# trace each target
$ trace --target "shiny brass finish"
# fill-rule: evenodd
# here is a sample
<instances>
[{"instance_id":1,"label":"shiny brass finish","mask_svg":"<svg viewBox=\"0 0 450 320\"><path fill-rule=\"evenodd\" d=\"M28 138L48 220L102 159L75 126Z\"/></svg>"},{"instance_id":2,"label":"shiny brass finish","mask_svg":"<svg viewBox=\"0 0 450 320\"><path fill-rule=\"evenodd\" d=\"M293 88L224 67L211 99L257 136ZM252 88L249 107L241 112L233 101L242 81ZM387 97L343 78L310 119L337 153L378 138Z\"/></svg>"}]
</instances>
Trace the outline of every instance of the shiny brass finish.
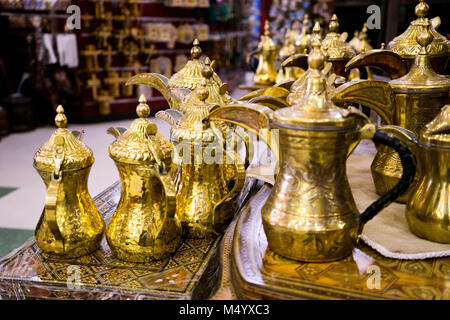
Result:
<instances>
[{"instance_id":1,"label":"shiny brass finish","mask_svg":"<svg viewBox=\"0 0 450 320\"><path fill-rule=\"evenodd\" d=\"M295 39L294 45L296 54L297 53L307 53L311 45L311 36L310 31L308 26L309 22L309 15L305 14L303 21L302 31L301 32L297 39Z\"/></svg>"},{"instance_id":2,"label":"shiny brass finish","mask_svg":"<svg viewBox=\"0 0 450 320\"><path fill-rule=\"evenodd\" d=\"M34 157L34 166L44 181L47 189L45 207L35 230L36 243L44 253L61 258L76 258L90 253L99 248L105 229L105 224L89 194L87 184L89 173L94 160L92 151L77 138L73 133L66 129L67 119L62 106L58 106L55 121L58 128L49 139L36 153Z\"/></svg>"},{"instance_id":3,"label":"shiny brass finish","mask_svg":"<svg viewBox=\"0 0 450 320\"><path fill-rule=\"evenodd\" d=\"M176 203L175 186L167 170L169 168L172 146L162 135L158 133L156 125L147 118L151 114L145 98L142 94L136 111L140 118L135 120L128 130L111 128L107 131L117 138L109 147L109 152L120 173L122 187L121 198L107 229L106 235L108 243L113 252L119 259L132 262L146 262L167 257L176 250L181 240L182 231L180 221L175 217Z\"/></svg>"},{"instance_id":4,"label":"shiny brass finish","mask_svg":"<svg viewBox=\"0 0 450 320\"><path fill-rule=\"evenodd\" d=\"M415 9L415 13L418 18L412 22L405 32L392 40L385 49L377 49L367 51L353 58L346 66L346 70L353 68L367 66L374 66L379 68L386 72L392 79L395 79L404 76L414 62L415 56L421 51L421 46L417 43L416 38L425 22L429 7L425 0L420 0ZM433 28L429 29L433 36L433 41L429 44L427 48L430 59L431 66L438 74L445 73L450 55L450 41L436 31L441 22L439 16L430 20Z\"/></svg>"},{"instance_id":5,"label":"shiny brass finish","mask_svg":"<svg viewBox=\"0 0 450 320\"><path fill-rule=\"evenodd\" d=\"M271 85L275 83L277 77L277 73L274 64L277 52L277 47L273 41L270 36L269 24L267 19L265 25L265 31L263 36L262 34L257 50L249 54L249 56L258 55L258 65L254 77L254 85Z\"/></svg>"},{"instance_id":6,"label":"shiny brass finish","mask_svg":"<svg viewBox=\"0 0 450 320\"><path fill-rule=\"evenodd\" d=\"M233 199L238 195L244 183L245 177L245 166L235 156L227 153L224 148L224 140L228 126L207 121L210 111L218 105L206 102L209 95L207 79L204 78L198 86L191 94L186 97L184 109L191 110L183 115L176 116L176 110L159 111L156 116L167 121L172 125L171 134L171 139L175 147L175 157L172 162L177 166L175 178L177 182L176 211L176 216L182 224L184 234L191 238L205 238L223 233L234 215ZM206 155L212 157L206 159Z\"/></svg>"},{"instance_id":7,"label":"shiny brass finish","mask_svg":"<svg viewBox=\"0 0 450 320\"><path fill-rule=\"evenodd\" d=\"M361 139L371 139L376 133L376 127L361 113L354 109L346 110L333 105L326 96L326 78L322 73L326 58L320 46L320 39L312 39L312 49L308 57L309 70L311 74L308 78L306 95L297 105L274 111L247 104L233 105L213 111L210 116L211 120L228 121L251 129L261 137L268 136L268 132L278 131L279 140L268 144L279 160L279 171L273 188L262 210L262 221L270 249L278 254L296 260L318 262L337 260L349 255L358 239L364 224L369 220L367 212L359 216L346 175L346 159Z\"/></svg>"},{"instance_id":8,"label":"shiny brass finish","mask_svg":"<svg viewBox=\"0 0 450 320\"><path fill-rule=\"evenodd\" d=\"M278 54L281 61L285 61L284 60L292 55L297 53L295 45L296 38L298 37L298 33L293 30L288 28L286 32L285 37L284 43ZM294 81L306 71L302 68L296 67L280 67L276 79L275 83L277 84L282 83L288 81Z\"/></svg>"},{"instance_id":9,"label":"shiny brass finish","mask_svg":"<svg viewBox=\"0 0 450 320\"><path fill-rule=\"evenodd\" d=\"M419 237L429 240L444 243L450 243L450 105L446 105L441 111L434 120L427 124L418 137L413 132L403 128L392 126L383 127L384 130L389 132L409 146L414 153L417 161L418 176L415 183L411 187L407 201L406 211L406 215L410 230Z\"/></svg>"},{"instance_id":10,"label":"shiny brass finish","mask_svg":"<svg viewBox=\"0 0 450 320\"><path fill-rule=\"evenodd\" d=\"M207 102L215 103L221 106L233 101L228 92L228 85L222 82L218 76L214 71L215 67L215 61L211 61L207 57L204 62L200 61L201 51L198 40L194 39L194 46L191 50L192 58L180 71L173 75L170 79L163 75L156 73L142 73L134 76L127 81L126 86L137 84L142 84L150 86L160 91L167 101L171 109L177 110L183 113L190 111L186 109L184 101L191 91L195 89L198 84L205 78L207 79L207 86L210 93Z\"/></svg>"},{"instance_id":11,"label":"shiny brass finish","mask_svg":"<svg viewBox=\"0 0 450 320\"><path fill-rule=\"evenodd\" d=\"M444 105L450 103L450 81L448 77L436 74L431 67L427 49L433 38L433 34L428 19L424 19L422 27L424 31L417 36L417 42L421 45L422 49L417 55L408 74L400 78L388 82L378 81L353 81L337 88L333 99L335 103L352 102L360 103L373 109L380 115L384 123L396 125L410 130L417 134L429 122L436 116ZM372 172L377 192L382 195L399 181L402 171L399 158L393 150L381 145L372 165ZM409 195L405 193L402 197L396 200L404 203Z\"/></svg>"},{"instance_id":12,"label":"shiny brass finish","mask_svg":"<svg viewBox=\"0 0 450 320\"><path fill-rule=\"evenodd\" d=\"M328 57L328 61L332 62L333 66L333 72L338 75L345 77L349 76L348 75L345 70L345 65L350 59L356 55L356 52L346 41L348 34L345 32L341 34L338 33L339 29L339 24L337 16L334 14L329 25L329 33L325 37L322 42L322 48L326 53Z\"/></svg>"}]
</instances>

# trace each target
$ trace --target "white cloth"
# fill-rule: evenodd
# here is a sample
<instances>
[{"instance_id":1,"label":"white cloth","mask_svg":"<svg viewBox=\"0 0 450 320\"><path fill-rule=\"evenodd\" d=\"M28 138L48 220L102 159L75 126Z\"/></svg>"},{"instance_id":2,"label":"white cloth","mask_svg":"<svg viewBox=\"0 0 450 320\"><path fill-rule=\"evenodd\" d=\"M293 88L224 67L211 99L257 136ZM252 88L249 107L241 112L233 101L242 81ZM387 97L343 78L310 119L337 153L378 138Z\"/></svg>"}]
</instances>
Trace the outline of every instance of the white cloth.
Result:
<instances>
[{"instance_id":1,"label":"white cloth","mask_svg":"<svg viewBox=\"0 0 450 320\"><path fill-rule=\"evenodd\" d=\"M78 57L78 53L76 35L69 33L63 34L57 34L56 38L57 48L59 58L59 62L61 66L67 66L70 68L74 68L78 67L79 62Z\"/></svg>"},{"instance_id":2,"label":"white cloth","mask_svg":"<svg viewBox=\"0 0 450 320\"><path fill-rule=\"evenodd\" d=\"M57 58L55 53L54 50L52 42L52 35L47 33L42 35L42 40L43 46L41 47L40 54L40 59L41 61L47 58L47 63L49 64L53 64L57 63Z\"/></svg>"}]
</instances>

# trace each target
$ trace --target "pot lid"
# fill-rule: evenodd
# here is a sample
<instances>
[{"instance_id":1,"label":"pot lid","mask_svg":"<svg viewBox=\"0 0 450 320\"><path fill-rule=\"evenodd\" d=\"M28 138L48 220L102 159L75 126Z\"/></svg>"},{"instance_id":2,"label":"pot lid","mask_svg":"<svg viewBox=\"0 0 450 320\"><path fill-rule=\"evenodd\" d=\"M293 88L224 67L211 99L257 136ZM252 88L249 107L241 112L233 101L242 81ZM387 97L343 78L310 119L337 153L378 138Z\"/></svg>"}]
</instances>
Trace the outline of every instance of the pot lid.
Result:
<instances>
[{"instance_id":1,"label":"pot lid","mask_svg":"<svg viewBox=\"0 0 450 320\"><path fill-rule=\"evenodd\" d=\"M303 21L302 30L300 34L297 38L294 43L295 50L299 53L307 53L307 51L311 44L311 36L309 28L309 15L305 13Z\"/></svg>"},{"instance_id":2,"label":"pot lid","mask_svg":"<svg viewBox=\"0 0 450 320\"><path fill-rule=\"evenodd\" d=\"M70 131L66 129L67 123L67 119L64 113L64 109L60 104L57 108L57 114L55 118L55 123L58 128L51 136L47 142L34 154L34 165L38 170L53 171L55 164L54 160L57 148L62 148L64 159L61 167L62 171L75 170L79 170L91 166L94 162L93 151L88 147Z\"/></svg>"},{"instance_id":3,"label":"pot lid","mask_svg":"<svg viewBox=\"0 0 450 320\"><path fill-rule=\"evenodd\" d=\"M428 90L433 90L441 88L448 91L450 87L450 79L447 77L436 73L431 66L430 61L429 49L434 37L432 31L432 27L428 19L424 18L420 27L421 31L416 35L416 43L421 49L417 54L413 63L408 73L403 77L390 81L389 83L394 89L413 90L422 90L425 92Z\"/></svg>"},{"instance_id":4,"label":"pot lid","mask_svg":"<svg viewBox=\"0 0 450 320\"><path fill-rule=\"evenodd\" d=\"M331 21L329 25L329 32L323 40L322 45L323 50L327 52L329 60L348 60L355 56L356 54L355 50L346 42L348 35L345 31L342 35L338 33L339 29L339 23L336 14L333 14Z\"/></svg>"},{"instance_id":5,"label":"pot lid","mask_svg":"<svg viewBox=\"0 0 450 320\"><path fill-rule=\"evenodd\" d=\"M191 50L191 54L192 60L189 60L186 64L181 70L176 73L169 79L168 84L170 88L185 88L190 90L194 90L203 77L201 73L205 65L200 59L202 52L201 48L200 48L198 39L195 39L193 43L193 47ZM222 83L218 75L214 71L212 77L220 87Z\"/></svg>"},{"instance_id":6,"label":"pot lid","mask_svg":"<svg viewBox=\"0 0 450 320\"><path fill-rule=\"evenodd\" d=\"M359 39L360 41L355 49L358 52L364 53L365 52L372 50L373 48L369 43L367 32L368 31L367 24L368 23L364 23L363 28L359 34Z\"/></svg>"},{"instance_id":7,"label":"pot lid","mask_svg":"<svg viewBox=\"0 0 450 320\"><path fill-rule=\"evenodd\" d=\"M421 46L417 44L416 39L417 35L421 32L421 27L425 20L425 16L428 14L429 8L428 4L424 0L420 0L415 9L415 13L418 18L410 23L410 25L405 32L395 38L387 45L387 49L396 53L405 58L412 58L421 51ZM433 36L433 41L428 46L428 51L431 56L445 56L450 54L450 41L445 37L436 31L435 28L439 27L440 23L440 17L432 18L433 28L430 30Z\"/></svg>"},{"instance_id":8,"label":"pot lid","mask_svg":"<svg viewBox=\"0 0 450 320\"><path fill-rule=\"evenodd\" d=\"M194 91L189 94L186 100L186 108L190 110L189 112L183 114L182 118L178 122L171 130L171 140L174 141L179 142L183 140L191 141L195 140L205 142L214 140L215 135L209 124L203 122L209 115L211 110L219 105L207 102L209 96L209 92L207 86L207 81L204 77L203 79Z\"/></svg>"},{"instance_id":9,"label":"pot lid","mask_svg":"<svg viewBox=\"0 0 450 320\"><path fill-rule=\"evenodd\" d=\"M348 117L349 112L345 109L340 108L333 104L326 96L326 78L322 73L326 59L321 48L319 39L314 38L312 44L312 50L308 56L308 63L310 74L307 80L307 87L305 95L296 105L278 110L273 113L273 119L275 126L285 127L296 126L303 126L315 131L327 130L331 130L355 125L355 121L353 117Z\"/></svg>"},{"instance_id":10,"label":"pot lid","mask_svg":"<svg viewBox=\"0 0 450 320\"><path fill-rule=\"evenodd\" d=\"M441 110L439 114L429 123L425 127L425 128L420 137L420 141L435 146L450 148L450 105L445 105Z\"/></svg>"},{"instance_id":11,"label":"pot lid","mask_svg":"<svg viewBox=\"0 0 450 320\"><path fill-rule=\"evenodd\" d=\"M270 36L269 25L269 21L267 20L266 19L265 24L264 35L261 35L261 37L257 50L260 52L274 51L278 49L276 45Z\"/></svg>"},{"instance_id":12,"label":"pot lid","mask_svg":"<svg viewBox=\"0 0 450 320\"><path fill-rule=\"evenodd\" d=\"M129 128L112 143L109 148L109 152L112 159L119 162L138 164L153 164L164 165L161 161L165 161L171 155L172 145L165 137L158 132L156 124L149 120L150 110L144 95L141 95L136 111L139 118L133 121Z\"/></svg>"}]
</instances>

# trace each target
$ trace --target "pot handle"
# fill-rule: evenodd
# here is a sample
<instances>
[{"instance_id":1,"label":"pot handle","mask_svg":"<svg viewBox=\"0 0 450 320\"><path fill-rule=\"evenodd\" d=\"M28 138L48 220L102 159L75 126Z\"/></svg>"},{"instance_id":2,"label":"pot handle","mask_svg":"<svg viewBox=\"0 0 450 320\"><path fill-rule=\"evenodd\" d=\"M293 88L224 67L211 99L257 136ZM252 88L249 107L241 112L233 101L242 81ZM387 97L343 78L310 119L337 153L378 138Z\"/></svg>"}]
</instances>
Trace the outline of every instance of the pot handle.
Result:
<instances>
[{"instance_id":1,"label":"pot handle","mask_svg":"<svg viewBox=\"0 0 450 320\"><path fill-rule=\"evenodd\" d=\"M233 161L235 169L235 176L230 181L234 181L234 184L232 188L229 193L228 193L214 205L213 212L213 219L216 220L216 211L221 205L225 205L240 193L244 185L245 179L245 172L246 172L244 163L241 162L236 154L237 153L233 153L225 152L227 153L226 157L230 157ZM212 225L216 225L214 220ZM226 169L226 163L223 168Z\"/></svg>"},{"instance_id":2,"label":"pot handle","mask_svg":"<svg viewBox=\"0 0 450 320\"><path fill-rule=\"evenodd\" d=\"M57 218L58 212L57 210L59 201L61 194L61 184L63 172L61 167L64 161L64 139L60 137L55 137L55 150L54 159L55 167L49 184L46 193L44 212L45 220L50 230L59 246L64 250L64 240L57 222Z\"/></svg>"},{"instance_id":3,"label":"pot handle","mask_svg":"<svg viewBox=\"0 0 450 320\"><path fill-rule=\"evenodd\" d=\"M416 169L411 151L401 144L400 140L389 136L387 132L381 129L377 129L372 139L376 143L385 145L395 150L399 155L403 169L402 177L396 186L381 197L368 207L360 216L361 225L359 230L362 231L362 227L385 207L402 195L410 186L414 179Z\"/></svg>"},{"instance_id":4,"label":"pot handle","mask_svg":"<svg viewBox=\"0 0 450 320\"><path fill-rule=\"evenodd\" d=\"M256 70L256 68L254 68L251 62L252 62L252 58L259 53L259 50L253 50L247 55L246 59L246 63L250 71L255 72Z\"/></svg>"},{"instance_id":5,"label":"pot handle","mask_svg":"<svg viewBox=\"0 0 450 320\"><path fill-rule=\"evenodd\" d=\"M166 218L174 218L176 210L176 193L175 184L174 184L171 176L164 170L161 171L157 166L154 170L154 175L160 182L163 188L163 192L165 197L166 211Z\"/></svg>"}]
</instances>

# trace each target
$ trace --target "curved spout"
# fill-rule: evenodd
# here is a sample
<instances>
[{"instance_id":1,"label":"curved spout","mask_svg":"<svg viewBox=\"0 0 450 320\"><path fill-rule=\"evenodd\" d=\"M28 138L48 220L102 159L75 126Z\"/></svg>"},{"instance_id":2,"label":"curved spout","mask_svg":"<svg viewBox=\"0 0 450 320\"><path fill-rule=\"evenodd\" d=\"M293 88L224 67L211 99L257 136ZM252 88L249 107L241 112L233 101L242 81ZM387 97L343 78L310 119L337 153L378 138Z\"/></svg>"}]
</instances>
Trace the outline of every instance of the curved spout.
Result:
<instances>
[{"instance_id":1,"label":"curved spout","mask_svg":"<svg viewBox=\"0 0 450 320\"><path fill-rule=\"evenodd\" d=\"M369 80L355 80L337 87L331 100L336 104L340 105L351 102L360 104L368 107L377 112L385 123L389 125L392 124L394 113L394 102L391 97L391 92L389 84L383 81Z\"/></svg>"},{"instance_id":2,"label":"curved spout","mask_svg":"<svg viewBox=\"0 0 450 320\"><path fill-rule=\"evenodd\" d=\"M267 95L263 95L263 96L256 97L250 100L249 101L249 102L266 106L275 111L281 108L287 107L289 106L286 100L287 99L282 99L280 98Z\"/></svg>"},{"instance_id":3,"label":"curved spout","mask_svg":"<svg viewBox=\"0 0 450 320\"><path fill-rule=\"evenodd\" d=\"M388 74L391 79L399 78L403 76L407 73L407 69L406 65L402 59L399 55L391 51L382 49L374 49L360 54L354 57L347 63L345 67L345 71L347 72L351 69L361 67L376 67L382 70Z\"/></svg>"},{"instance_id":4,"label":"curved spout","mask_svg":"<svg viewBox=\"0 0 450 320\"><path fill-rule=\"evenodd\" d=\"M172 109L168 109L166 110L157 112L155 115L155 117L161 119L165 121L170 125L173 126L181 119L183 115L180 111Z\"/></svg>"},{"instance_id":5,"label":"curved spout","mask_svg":"<svg viewBox=\"0 0 450 320\"><path fill-rule=\"evenodd\" d=\"M173 93L168 84L168 78L160 74L154 73L141 73L130 78L125 84L126 86L139 84L143 85L147 85L154 88L160 92L164 97L167 101L170 107L170 108L177 109L181 102L180 97Z\"/></svg>"},{"instance_id":6,"label":"curved spout","mask_svg":"<svg viewBox=\"0 0 450 320\"><path fill-rule=\"evenodd\" d=\"M216 109L210 113L209 118L210 121L219 121L228 122L240 126L256 135L270 148L279 164L279 147L278 142L273 140L270 130L270 118L273 111L268 107L256 104L246 103L239 103L237 104L233 104Z\"/></svg>"},{"instance_id":7,"label":"curved spout","mask_svg":"<svg viewBox=\"0 0 450 320\"><path fill-rule=\"evenodd\" d=\"M297 67L301 68L305 70L308 69L308 64L307 62L308 54L300 53L299 54L295 54L285 59L281 64L282 68L291 67Z\"/></svg>"},{"instance_id":8,"label":"curved spout","mask_svg":"<svg viewBox=\"0 0 450 320\"><path fill-rule=\"evenodd\" d=\"M264 88L253 91L239 98L238 101L248 101L255 98L262 96L269 96L277 98L286 99L290 92L288 89L281 87L271 87L267 88Z\"/></svg>"},{"instance_id":9,"label":"curved spout","mask_svg":"<svg viewBox=\"0 0 450 320\"><path fill-rule=\"evenodd\" d=\"M107 133L113 135L116 139L128 129L121 127L111 127L107 129Z\"/></svg>"}]
</instances>

